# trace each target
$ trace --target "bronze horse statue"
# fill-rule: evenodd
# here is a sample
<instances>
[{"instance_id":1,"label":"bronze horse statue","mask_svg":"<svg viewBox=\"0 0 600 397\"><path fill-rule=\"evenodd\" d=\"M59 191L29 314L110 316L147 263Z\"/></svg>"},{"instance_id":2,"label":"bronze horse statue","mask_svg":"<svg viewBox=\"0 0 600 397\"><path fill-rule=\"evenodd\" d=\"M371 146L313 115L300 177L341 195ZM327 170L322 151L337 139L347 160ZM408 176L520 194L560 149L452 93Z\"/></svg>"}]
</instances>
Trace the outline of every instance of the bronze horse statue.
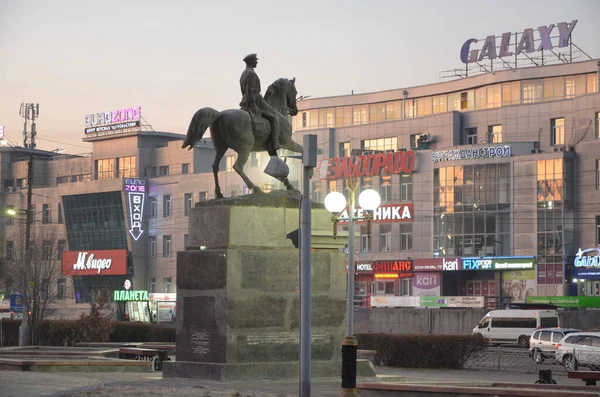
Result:
<instances>
[{"instance_id":1,"label":"bronze horse statue","mask_svg":"<svg viewBox=\"0 0 600 397\"><path fill-rule=\"evenodd\" d=\"M269 123L261 117L240 109L230 109L220 112L209 107L204 107L195 113L190 123L185 141L181 147L190 150L202 139L206 129L210 127L210 134L216 153L212 166L215 183L215 198L223 198L218 179L219 164L227 150L230 148L237 152L238 156L233 168L241 177L249 188L255 193L262 193L261 189L250 180L243 170L251 152L257 152L268 151L270 156L277 156L276 150L267 150L267 143L270 138L269 129ZM280 130L281 148L302 154L303 147L292 140L292 126L286 115L295 116L298 112L296 101L297 91L295 87L295 79L280 78L268 87L264 100L277 111L280 123ZM294 189L286 177L282 181L288 189ZM254 123L257 128L252 128Z\"/></svg>"}]
</instances>

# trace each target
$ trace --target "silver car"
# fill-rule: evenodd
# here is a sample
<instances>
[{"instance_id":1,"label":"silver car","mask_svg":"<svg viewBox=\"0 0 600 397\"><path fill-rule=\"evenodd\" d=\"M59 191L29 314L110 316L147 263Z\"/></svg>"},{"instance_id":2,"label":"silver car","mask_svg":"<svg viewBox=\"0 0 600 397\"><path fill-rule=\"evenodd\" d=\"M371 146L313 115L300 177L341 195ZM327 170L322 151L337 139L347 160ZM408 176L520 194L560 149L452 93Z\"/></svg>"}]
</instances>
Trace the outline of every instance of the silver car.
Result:
<instances>
[{"instance_id":1,"label":"silver car","mask_svg":"<svg viewBox=\"0 0 600 397\"><path fill-rule=\"evenodd\" d=\"M600 332L578 332L566 335L558 344L555 355L555 359L558 363L562 363L567 371L575 371L579 367L587 367L593 370L600 370Z\"/></svg>"},{"instance_id":2,"label":"silver car","mask_svg":"<svg viewBox=\"0 0 600 397\"><path fill-rule=\"evenodd\" d=\"M529 341L530 353L530 357L537 363L542 363L545 358L554 358L556 350L556 346L561 339L568 334L581 331L577 329L563 328L543 328L535 331L531 336Z\"/></svg>"}]
</instances>

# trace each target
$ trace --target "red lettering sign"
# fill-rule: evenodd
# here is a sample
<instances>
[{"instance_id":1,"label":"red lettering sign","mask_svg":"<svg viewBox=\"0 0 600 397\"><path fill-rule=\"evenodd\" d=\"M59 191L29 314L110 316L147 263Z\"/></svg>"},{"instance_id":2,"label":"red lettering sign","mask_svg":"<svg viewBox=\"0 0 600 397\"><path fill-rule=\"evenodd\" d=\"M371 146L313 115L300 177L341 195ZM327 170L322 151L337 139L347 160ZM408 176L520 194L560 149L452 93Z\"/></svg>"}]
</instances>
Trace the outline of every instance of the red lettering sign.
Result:
<instances>
[{"instance_id":1,"label":"red lettering sign","mask_svg":"<svg viewBox=\"0 0 600 397\"><path fill-rule=\"evenodd\" d=\"M398 274L404 272L413 271L413 265L412 260L400 260L398 261L377 261L373 262L373 269L374 273L396 273Z\"/></svg>"},{"instance_id":2,"label":"red lettering sign","mask_svg":"<svg viewBox=\"0 0 600 397\"><path fill-rule=\"evenodd\" d=\"M68 276L92 276L115 275L125 275L127 272L127 250L96 250L74 251L67 251L63 252L61 266L62 274Z\"/></svg>"},{"instance_id":3,"label":"red lettering sign","mask_svg":"<svg viewBox=\"0 0 600 397\"><path fill-rule=\"evenodd\" d=\"M397 174L404 173L409 174L413 172L415 160L415 152L411 150L409 151L399 151L391 153L382 153L339 158L330 158L326 164L321 163L321 167L326 167L326 172L320 171L319 174L323 179L332 180L347 178L351 176L359 177L386 174Z\"/></svg>"}]
</instances>

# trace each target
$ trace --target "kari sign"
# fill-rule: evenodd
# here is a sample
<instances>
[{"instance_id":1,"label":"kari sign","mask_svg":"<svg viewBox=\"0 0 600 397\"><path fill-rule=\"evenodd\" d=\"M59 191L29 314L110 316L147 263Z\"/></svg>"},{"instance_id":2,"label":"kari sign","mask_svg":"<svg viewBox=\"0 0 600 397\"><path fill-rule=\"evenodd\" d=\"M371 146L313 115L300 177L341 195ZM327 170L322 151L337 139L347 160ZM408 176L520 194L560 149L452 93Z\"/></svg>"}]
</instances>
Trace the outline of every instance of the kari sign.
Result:
<instances>
[{"instance_id":1,"label":"kari sign","mask_svg":"<svg viewBox=\"0 0 600 397\"><path fill-rule=\"evenodd\" d=\"M412 271L413 269L413 265L411 260L399 260L397 261L373 261L373 267L374 277L377 278L393 279L396 278L411 278L413 275Z\"/></svg>"},{"instance_id":2,"label":"kari sign","mask_svg":"<svg viewBox=\"0 0 600 397\"><path fill-rule=\"evenodd\" d=\"M402 151L355 156L339 158L333 158L322 160L320 164L319 175L320 179L333 180L347 178L351 176L358 177L379 175L383 172L389 174L412 173L414 168L415 158L415 152L411 150L409 151Z\"/></svg>"},{"instance_id":3,"label":"kari sign","mask_svg":"<svg viewBox=\"0 0 600 397\"><path fill-rule=\"evenodd\" d=\"M433 152L432 155L432 161L435 163L445 161L449 161L471 159L502 157L511 157L511 146L507 145L502 145L500 146L493 146L478 148L455 149Z\"/></svg>"},{"instance_id":4,"label":"kari sign","mask_svg":"<svg viewBox=\"0 0 600 397\"><path fill-rule=\"evenodd\" d=\"M128 195L128 202L130 217L130 227L129 232L136 242L143 233L143 214L146 189L146 184L145 180L139 179L132 179L126 178L124 182L125 184L125 190Z\"/></svg>"},{"instance_id":5,"label":"kari sign","mask_svg":"<svg viewBox=\"0 0 600 397\"><path fill-rule=\"evenodd\" d=\"M415 272L432 271L451 271L462 270L462 262L460 258L430 258L428 259L414 259L413 262Z\"/></svg>"},{"instance_id":6,"label":"kari sign","mask_svg":"<svg viewBox=\"0 0 600 397\"><path fill-rule=\"evenodd\" d=\"M68 276L92 276L115 275L125 275L127 267L127 250L98 250L76 251L67 251L63 252L61 266L62 274Z\"/></svg>"},{"instance_id":7,"label":"kari sign","mask_svg":"<svg viewBox=\"0 0 600 397\"><path fill-rule=\"evenodd\" d=\"M466 41L461 48L460 57L462 62L466 64L476 62L480 62L485 59L492 60L499 58L518 56L523 53L529 54L536 51L551 50L554 48L563 48L569 45L572 32L578 21L574 19L570 24L566 22L555 24L539 26L536 30L538 35L534 35L534 28L525 29L522 33L514 33L514 40L512 32L503 33L497 46L498 38L494 35L487 36L480 49L471 49L471 45L478 43L477 39L472 38ZM536 40L540 43L536 46ZM535 36L540 37L537 40Z\"/></svg>"},{"instance_id":8,"label":"kari sign","mask_svg":"<svg viewBox=\"0 0 600 397\"><path fill-rule=\"evenodd\" d=\"M422 273L417 273L415 272L413 276L413 296L440 296L440 285L441 277L439 273L426 272Z\"/></svg>"},{"instance_id":9,"label":"kari sign","mask_svg":"<svg viewBox=\"0 0 600 397\"><path fill-rule=\"evenodd\" d=\"M141 107L135 107L103 112L85 115L86 134L106 131L110 131L128 128L136 127L140 125L141 115Z\"/></svg>"},{"instance_id":10,"label":"kari sign","mask_svg":"<svg viewBox=\"0 0 600 397\"><path fill-rule=\"evenodd\" d=\"M413 222L413 204L383 204L374 211L373 212L373 217L372 222L377 223L406 222ZM339 214L339 223L347 223L349 218L348 207ZM363 218L365 214L363 209L357 206L355 209L354 218ZM358 219L354 222L357 224L366 223L366 219Z\"/></svg>"},{"instance_id":11,"label":"kari sign","mask_svg":"<svg viewBox=\"0 0 600 397\"><path fill-rule=\"evenodd\" d=\"M599 268L600 266L600 248L591 248L583 250L580 248L578 251L574 260L574 267Z\"/></svg>"}]
</instances>

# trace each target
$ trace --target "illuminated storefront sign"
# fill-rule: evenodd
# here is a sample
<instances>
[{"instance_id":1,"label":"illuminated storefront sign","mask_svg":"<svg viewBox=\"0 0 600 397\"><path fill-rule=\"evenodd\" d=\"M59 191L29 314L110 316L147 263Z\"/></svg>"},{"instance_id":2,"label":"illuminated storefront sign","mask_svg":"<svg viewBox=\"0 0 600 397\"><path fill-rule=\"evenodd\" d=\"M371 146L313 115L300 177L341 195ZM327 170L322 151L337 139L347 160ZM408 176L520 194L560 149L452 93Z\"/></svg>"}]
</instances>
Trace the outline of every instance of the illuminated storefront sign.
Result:
<instances>
[{"instance_id":1,"label":"illuminated storefront sign","mask_svg":"<svg viewBox=\"0 0 600 397\"><path fill-rule=\"evenodd\" d=\"M444 257L444 258L415 259L413 259L414 272L422 271L420 272L433 271L453 271L462 270L462 262L460 258L449 258Z\"/></svg>"},{"instance_id":2,"label":"illuminated storefront sign","mask_svg":"<svg viewBox=\"0 0 600 397\"><path fill-rule=\"evenodd\" d=\"M591 248L583 250L580 248L578 251L574 260L574 266L577 267L596 268L600 268L600 248Z\"/></svg>"},{"instance_id":3,"label":"illuminated storefront sign","mask_svg":"<svg viewBox=\"0 0 600 397\"><path fill-rule=\"evenodd\" d=\"M556 24L558 32L558 40L553 45L551 35L555 27L555 23L548 26L539 26L537 30L539 37L539 46L535 49L534 29L530 28L524 30L520 35L520 39L517 45L517 39L518 33L507 32L502 34L501 38L500 47L496 45L498 38L494 35L487 36L481 49L470 49L471 44L479 42L473 38L466 41L461 48L460 57L462 62L466 64L476 62L480 62L485 59L493 60L497 58L510 57L518 56L522 53L531 53L535 51L552 50L555 46L558 48L563 48L568 46L570 42L570 36L578 21L574 19L571 23L563 22ZM511 43L511 39L514 34L515 42Z\"/></svg>"},{"instance_id":4,"label":"illuminated storefront sign","mask_svg":"<svg viewBox=\"0 0 600 397\"><path fill-rule=\"evenodd\" d=\"M358 274L373 274L373 266L372 262L364 262L360 261L362 262L355 262L355 273Z\"/></svg>"},{"instance_id":5,"label":"illuminated storefront sign","mask_svg":"<svg viewBox=\"0 0 600 397\"><path fill-rule=\"evenodd\" d=\"M434 152L432 154L432 161L435 163L445 161L485 158L504 157L511 157L511 146L507 145L500 145L498 146L493 146L477 148L454 149Z\"/></svg>"},{"instance_id":6,"label":"illuminated storefront sign","mask_svg":"<svg viewBox=\"0 0 600 397\"><path fill-rule=\"evenodd\" d=\"M113 301L148 301L149 299L148 292L144 290L114 290Z\"/></svg>"},{"instance_id":7,"label":"illuminated storefront sign","mask_svg":"<svg viewBox=\"0 0 600 397\"><path fill-rule=\"evenodd\" d=\"M352 176L359 177L379 175L383 172L389 174L412 173L414 168L415 158L415 152L411 150L409 151L402 151L355 156L350 157L323 159L320 164L319 175L320 179L334 180L346 178Z\"/></svg>"},{"instance_id":8,"label":"illuminated storefront sign","mask_svg":"<svg viewBox=\"0 0 600 397\"><path fill-rule=\"evenodd\" d=\"M133 238L136 242L143 233L143 217L144 203L146 191L146 184L145 180L139 179L131 179L127 178L124 180L125 186L125 190L128 195L128 201L130 217L130 227L129 232Z\"/></svg>"},{"instance_id":9,"label":"illuminated storefront sign","mask_svg":"<svg viewBox=\"0 0 600 397\"><path fill-rule=\"evenodd\" d=\"M373 217L372 222L377 223L404 222L409 222L413 221L413 204L383 204L373 212ZM348 207L339 214L339 222L343 224L348 222ZM365 214L363 209L357 206L354 214L355 218L363 218ZM358 219L354 222L357 224L366 223L367 221L363 219Z\"/></svg>"},{"instance_id":10,"label":"illuminated storefront sign","mask_svg":"<svg viewBox=\"0 0 600 397\"><path fill-rule=\"evenodd\" d=\"M63 275L74 276L125 275L127 267L127 250L98 250L76 251L67 251L63 252L61 266Z\"/></svg>"},{"instance_id":11,"label":"illuminated storefront sign","mask_svg":"<svg viewBox=\"0 0 600 397\"><path fill-rule=\"evenodd\" d=\"M111 131L140 126L141 114L141 107L135 107L133 108L128 108L111 111L89 114L85 116L85 123L86 127L85 132L87 134L107 131Z\"/></svg>"},{"instance_id":12,"label":"illuminated storefront sign","mask_svg":"<svg viewBox=\"0 0 600 397\"><path fill-rule=\"evenodd\" d=\"M478 257L462 258L462 270L505 270L528 269L533 269L535 264L535 257L531 256L518 256L513 257Z\"/></svg>"},{"instance_id":13,"label":"illuminated storefront sign","mask_svg":"<svg viewBox=\"0 0 600 397\"><path fill-rule=\"evenodd\" d=\"M380 279L413 278L413 264L411 260L399 260L397 261L374 261L373 264L374 277Z\"/></svg>"}]
</instances>

